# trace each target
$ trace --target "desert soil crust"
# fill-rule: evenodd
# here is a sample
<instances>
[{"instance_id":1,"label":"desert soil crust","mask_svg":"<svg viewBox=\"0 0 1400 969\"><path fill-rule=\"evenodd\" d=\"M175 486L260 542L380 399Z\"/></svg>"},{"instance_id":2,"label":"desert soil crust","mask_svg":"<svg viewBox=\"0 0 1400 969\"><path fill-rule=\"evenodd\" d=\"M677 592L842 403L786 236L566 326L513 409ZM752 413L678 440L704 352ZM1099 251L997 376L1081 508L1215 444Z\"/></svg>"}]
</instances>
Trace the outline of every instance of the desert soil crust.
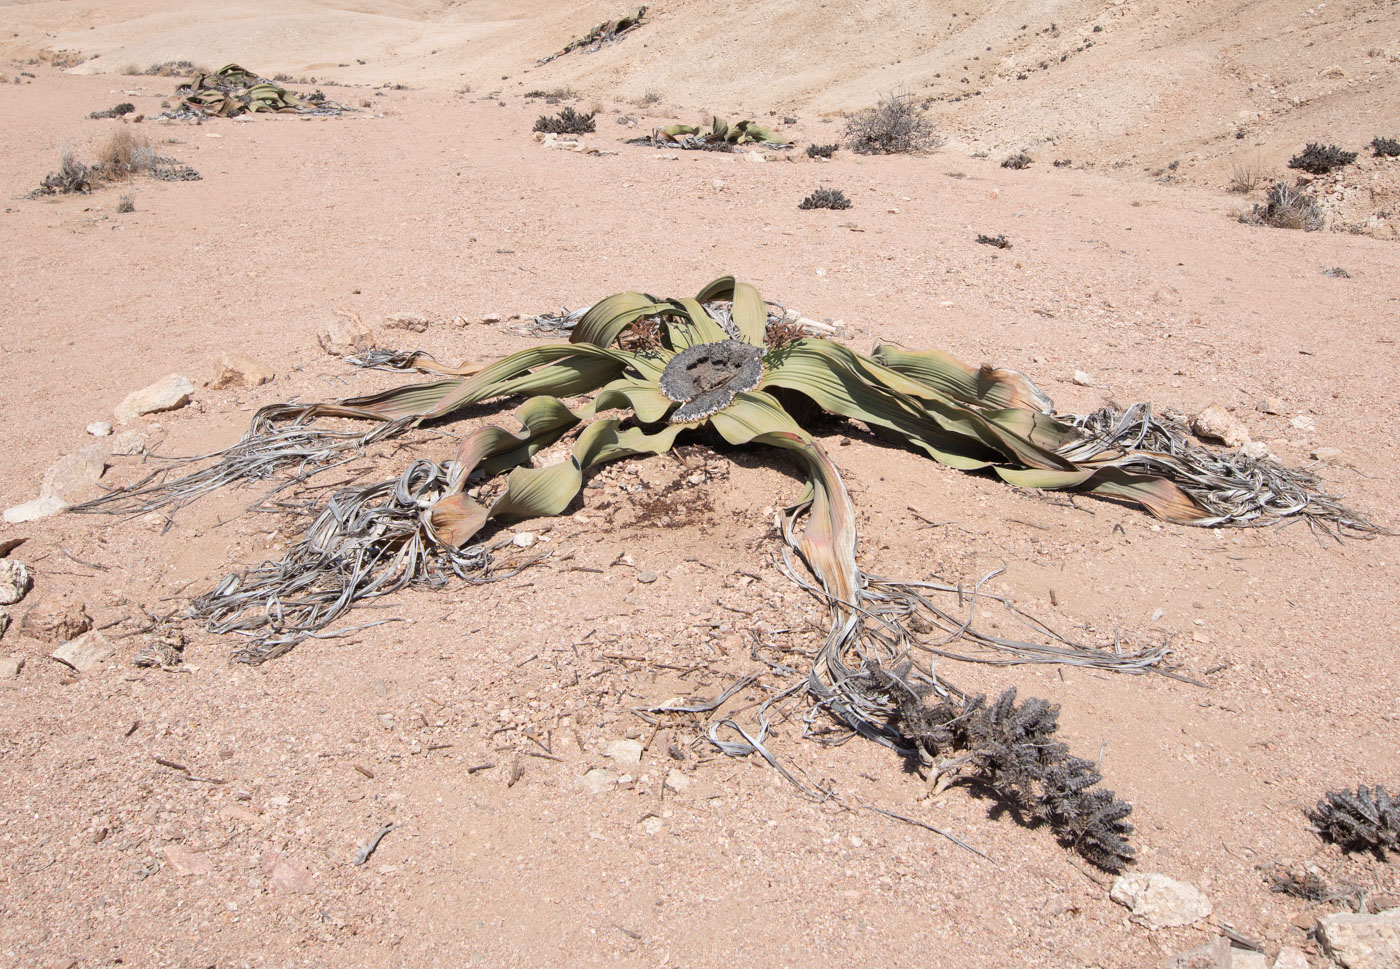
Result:
<instances>
[{"instance_id":1,"label":"desert soil crust","mask_svg":"<svg viewBox=\"0 0 1400 969\"><path fill-rule=\"evenodd\" d=\"M1232 931L1326 964L1309 920L1337 909L1268 890L1277 865L1400 897L1396 865L1345 855L1310 832L1304 812L1328 789L1400 782L1400 552L1393 537L1338 541L1305 527L1218 530L1181 527L1108 502L1020 491L883 444L858 425L827 423L816 430L850 484L869 572L970 583L1003 566L991 589L1056 626L1093 641L1169 642L1182 679L1027 666L955 668L958 683L994 694L1009 686L1062 704L1061 734L1135 810L1137 871L1167 873L1206 892L1215 914L1190 926L1149 931L1108 898L1111 879L968 784L937 791L882 746L803 740L802 703L777 722L773 753L838 799L807 800L759 758L724 758L698 732L704 717L647 724L631 711L682 696L710 697L774 659L800 666L827 614L775 567L772 516L801 490L794 467L773 452L696 446L603 469L564 516L507 525L550 557L502 583L411 590L350 614L352 622L394 619L254 667L228 662L239 643L186 622L178 672L134 665L148 625L236 570L282 554L307 521L291 511L248 512L258 490L221 492L166 518L60 515L0 528L35 580L0 645L0 965L17 966L877 965L1143 967ZM684 296L726 272L839 331L859 351L884 341L1025 371L1068 413L1141 400L1191 416L1219 404L1287 465L1316 464L1326 486L1387 529L1400 502L1395 418L1400 257L1392 226L1400 160L1363 159L1328 211L1358 231L1292 231L1240 224L1231 161L1279 175L1304 142L1400 137L1398 12L1385 4L1231 4L1229 15L1119 1L1069 4L1054 27L978 3L929 27L790 0L769 11L679 0L607 48L535 64L625 4L251 3L225 25L195 4L1 1L0 254L0 507L28 502L58 458L138 431L146 453L105 457L106 474L80 498L137 480L164 456L206 453L235 441L260 405L358 394L400 381L325 353L317 329L358 315L378 345L480 361L539 343L513 320L630 289ZM122 72L173 59L239 64L354 108L341 115L159 124L180 78ZM945 144L927 155L808 158L800 146L840 141L842 118L900 84L926 94ZM67 148L80 159L122 128L203 176L173 183L140 177L86 194L29 197ZM627 140L711 112L776 124L798 150L660 151ZM115 653L82 674L59 662L27 610L79 601ZM412 456L446 461L463 429L512 418L494 405L365 458L389 478ZM572 86L598 126L571 151L531 135L547 105L525 93ZM131 392L175 372L195 385L186 407L118 422L112 409ZM277 375L259 387L214 385L216 358L243 352ZM797 202L821 185L843 189L851 209L800 211ZM955 834L977 853L861 805L903 814ZM145 120L87 118L125 101ZM999 165L1017 149L1036 158L1025 171Z\"/></svg>"}]
</instances>

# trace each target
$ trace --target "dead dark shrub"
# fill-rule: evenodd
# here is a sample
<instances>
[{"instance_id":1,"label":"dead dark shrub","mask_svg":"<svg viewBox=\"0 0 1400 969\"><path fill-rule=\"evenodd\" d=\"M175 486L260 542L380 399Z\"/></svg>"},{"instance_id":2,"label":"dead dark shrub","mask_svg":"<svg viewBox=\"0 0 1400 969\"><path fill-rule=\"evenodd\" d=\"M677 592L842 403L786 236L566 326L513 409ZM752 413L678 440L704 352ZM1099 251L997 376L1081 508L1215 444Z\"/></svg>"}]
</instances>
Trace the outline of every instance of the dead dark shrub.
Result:
<instances>
[{"instance_id":1,"label":"dead dark shrub","mask_svg":"<svg viewBox=\"0 0 1400 969\"><path fill-rule=\"evenodd\" d=\"M978 234L976 238L976 243L992 246L1001 249L1008 249L1012 247L1012 243L1002 234L991 236L984 234Z\"/></svg>"},{"instance_id":2,"label":"dead dark shrub","mask_svg":"<svg viewBox=\"0 0 1400 969\"><path fill-rule=\"evenodd\" d=\"M88 115L90 119L106 119L117 118L135 112L136 108L133 104L128 102L116 105L111 108L92 112Z\"/></svg>"},{"instance_id":3,"label":"dead dark shrub","mask_svg":"<svg viewBox=\"0 0 1400 969\"><path fill-rule=\"evenodd\" d=\"M1371 141L1370 146L1373 149L1374 157L1400 157L1400 140L1388 138L1376 137Z\"/></svg>"},{"instance_id":4,"label":"dead dark shrub","mask_svg":"<svg viewBox=\"0 0 1400 969\"><path fill-rule=\"evenodd\" d=\"M839 148L839 144L831 144L823 145L811 144L806 149L806 153L809 158L831 158Z\"/></svg>"},{"instance_id":5,"label":"dead dark shrub","mask_svg":"<svg viewBox=\"0 0 1400 969\"><path fill-rule=\"evenodd\" d=\"M1002 161L1001 167L1006 168L1019 170L1024 169L1030 166L1032 162L1031 156L1024 152L1018 152L1009 156Z\"/></svg>"},{"instance_id":6,"label":"dead dark shrub","mask_svg":"<svg viewBox=\"0 0 1400 969\"><path fill-rule=\"evenodd\" d=\"M1071 756L1066 745L1052 739L1058 727L1058 706L1038 697L1016 704L1016 689L1007 690L990 706L981 695L962 701L942 699L935 704L907 684L904 676L877 670L873 675L896 706L891 726L910 743L935 760L955 753L998 798L1029 821L1048 823L1062 842L1073 847L1094 864L1107 871L1120 871L1134 859L1135 851L1128 842L1134 827L1126 820L1133 807L1116 799L1113 792L1097 787L1102 778L1092 761Z\"/></svg>"},{"instance_id":7,"label":"dead dark shrub","mask_svg":"<svg viewBox=\"0 0 1400 969\"><path fill-rule=\"evenodd\" d=\"M1321 835L1346 850L1371 851L1382 856L1388 851L1400 853L1400 802L1379 785L1372 790L1362 784L1354 791L1329 791L1309 814Z\"/></svg>"},{"instance_id":8,"label":"dead dark shrub","mask_svg":"<svg viewBox=\"0 0 1400 969\"><path fill-rule=\"evenodd\" d=\"M1268 191L1264 204L1255 204L1250 211L1240 213L1239 219L1242 223L1308 231L1317 231L1325 226L1325 218L1314 197L1282 182L1277 182Z\"/></svg>"},{"instance_id":9,"label":"dead dark shrub","mask_svg":"<svg viewBox=\"0 0 1400 969\"><path fill-rule=\"evenodd\" d=\"M134 211L134 201L132 197L128 195L124 195L120 197L115 210L120 214L130 213Z\"/></svg>"},{"instance_id":10,"label":"dead dark shrub","mask_svg":"<svg viewBox=\"0 0 1400 969\"><path fill-rule=\"evenodd\" d=\"M35 194L50 195L56 194L87 193L91 191L94 176L88 167L75 159L70 151L65 150L62 154L60 168L44 178Z\"/></svg>"},{"instance_id":11,"label":"dead dark shrub","mask_svg":"<svg viewBox=\"0 0 1400 969\"><path fill-rule=\"evenodd\" d=\"M1357 153L1345 151L1334 145L1323 146L1317 143L1308 143L1303 151L1289 160L1288 167L1320 175L1353 163L1357 157Z\"/></svg>"},{"instance_id":12,"label":"dead dark shrub","mask_svg":"<svg viewBox=\"0 0 1400 969\"><path fill-rule=\"evenodd\" d=\"M841 210L850 208L852 204L840 189L819 188L811 193L799 203L799 209L826 209Z\"/></svg>"},{"instance_id":13,"label":"dead dark shrub","mask_svg":"<svg viewBox=\"0 0 1400 969\"><path fill-rule=\"evenodd\" d=\"M565 107L555 116L541 116L534 125L534 131L561 134L572 134L591 133L596 131L595 112L580 114L571 107Z\"/></svg>"},{"instance_id":14,"label":"dead dark shrub","mask_svg":"<svg viewBox=\"0 0 1400 969\"><path fill-rule=\"evenodd\" d=\"M933 124L912 95L891 93L879 101L875 107L862 110L847 120L845 136L850 147L858 153L879 154L920 152L937 147L938 143Z\"/></svg>"}]
</instances>

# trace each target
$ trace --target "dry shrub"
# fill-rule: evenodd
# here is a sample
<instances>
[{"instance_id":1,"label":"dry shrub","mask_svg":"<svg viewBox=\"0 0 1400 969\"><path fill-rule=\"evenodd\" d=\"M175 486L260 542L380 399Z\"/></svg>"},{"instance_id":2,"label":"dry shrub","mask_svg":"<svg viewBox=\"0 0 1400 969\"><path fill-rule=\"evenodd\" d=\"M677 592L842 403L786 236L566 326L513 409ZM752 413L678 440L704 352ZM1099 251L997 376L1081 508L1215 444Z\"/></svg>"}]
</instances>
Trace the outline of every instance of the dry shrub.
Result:
<instances>
[{"instance_id":1,"label":"dry shrub","mask_svg":"<svg viewBox=\"0 0 1400 969\"><path fill-rule=\"evenodd\" d=\"M34 194L56 194L87 193L91 191L94 175L88 167L74 158L71 151L64 149L59 170L46 176Z\"/></svg>"},{"instance_id":2,"label":"dry shrub","mask_svg":"<svg viewBox=\"0 0 1400 969\"><path fill-rule=\"evenodd\" d=\"M1358 153L1345 151L1334 145L1324 146L1318 143L1308 143L1303 152L1292 157L1288 163L1288 167L1319 175L1328 173L1337 168L1341 168L1354 162Z\"/></svg>"},{"instance_id":3,"label":"dry shrub","mask_svg":"<svg viewBox=\"0 0 1400 969\"><path fill-rule=\"evenodd\" d=\"M805 210L822 208L827 209L842 210L850 208L852 203L840 189L818 188L799 203L799 208Z\"/></svg>"},{"instance_id":4,"label":"dry shrub","mask_svg":"<svg viewBox=\"0 0 1400 969\"><path fill-rule=\"evenodd\" d=\"M1009 156L1002 161L1001 167L1006 168L1019 170L1024 169L1030 166L1032 162L1031 156L1024 152L1018 152Z\"/></svg>"},{"instance_id":5,"label":"dry shrub","mask_svg":"<svg viewBox=\"0 0 1400 969\"><path fill-rule=\"evenodd\" d=\"M534 131L561 134L572 134L591 133L596 130L595 112L580 114L571 107L565 107L555 116L541 116L534 125Z\"/></svg>"},{"instance_id":6,"label":"dry shrub","mask_svg":"<svg viewBox=\"0 0 1400 969\"><path fill-rule=\"evenodd\" d=\"M124 195L119 198L116 210L119 214L123 214L133 212L135 208L132 196Z\"/></svg>"},{"instance_id":7,"label":"dry shrub","mask_svg":"<svg viewBox=\"0 0 1400 969\"><path fill-rule=\"evenodd\" d=\"M937 147L939 142L932 122L927 116L922 106L915 101L912 95L891 93L880 100L875 107L862 110L848 119L844 136L855 152L871 154L907 153L926 151Z\"/></svg>"},{"instance_id":8,"label":"dry shrub","mask_svg":"<svg viewBox=\"0 0 1400 969\"><path fill-rule=\"evenodd\" d=\"M806 149L807 157L814 158L820 157L830 159L839 148L839 144L829 144L823 145L811 144Z\"/></svg>"},{"instance_id":9,"label":"dry shrub","mask_svg":"<svg viewBox=\"0 0 1400 969\"><path fill-rule=\"evenodd\" d=\"M1370 144L1374 153L1374 157L1400 157L1400 140L1389 138L1377 137L1372 140Z\"/></svg>"},{"instance_id":10,"label":"dry shrub","mask_svg":"<svg viewBox=\"0 0 1400 969\"><path fill-rule=\"evenodd\" d=\"M100 148L92 167L109 179L115 179L150 170L156 164L156 155L146 136L135 134L130 127L119 127Z\"/></svg>"},{"instance_id":11,"label":"dry shrub","mask_svg":"<svg viewBox=\"0 0 1400 969\"><path fill-rule=\"evenodd\" d=\"M980 244L992 246L999 249L1008 249L1012 247L1012 243L1002 234L992 236L985 234L978 234L975 241Z\"/></svg>"},{"instance_id":12,"label":"dry shrub","mask_svg":"<svg viewBox=\"0 0 1400 969\"><path fill-rule=\"evenodd\" d=\"M1231 192L1245 194L1253 191L1259 185L1263 178L1262 173L1256 162L1242 162L1231 159L1231 169L1232 177L1227 189Z\"/></svg>"},{"instance_id":13,"label":"dry shrub","mask_svg":"<svg viewBox=\"0 0 1400 969\"><path fill-rule=\"evenodd\" d=\"M1325 226L1325 218L1314 197L1282 182L1276 182L1267 192L1265 204L1255 204L1250 211L1240 213L1239 219L1242 223L1308 231L1317 231Z\"/></svg>"}]
</instances>

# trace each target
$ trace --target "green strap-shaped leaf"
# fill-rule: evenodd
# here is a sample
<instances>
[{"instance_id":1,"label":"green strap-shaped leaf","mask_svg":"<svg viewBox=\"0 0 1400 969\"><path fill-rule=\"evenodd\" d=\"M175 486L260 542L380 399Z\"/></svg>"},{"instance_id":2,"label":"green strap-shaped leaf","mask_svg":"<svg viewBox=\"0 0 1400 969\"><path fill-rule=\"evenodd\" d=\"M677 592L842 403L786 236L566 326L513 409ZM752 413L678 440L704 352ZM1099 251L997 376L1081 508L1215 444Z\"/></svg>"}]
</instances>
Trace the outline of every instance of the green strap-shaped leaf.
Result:
<instances>
[{"instance_id":1,"label":"green strap-shaped leaf","mask_svg":"<svg viewBox=\"0 0 1400 969\"><path fill-rule=\"evenodd\" d=\"M747 444L765 434L783 432L810 441L810 437L782 407L772 395L759 391L737 392L732 403L709 418L710 422L726 441L733 445Z\"/></svg>"},{"instance_id":2,"label":"green strap-shaped leaf","mask_svg":"<svg viewBox=\"0 0 1400 969\"><path fill-rule=\"evenodd\" d=\"M714 320L697 300L690 298L675 299L665 322L669 341L673 350L680 351L693 346L729 340L729 334Z\"/></svg>"},{"instance_id":3,"label":"green strap-shaped leaf","mask_svg":"<svg viewBox=\"0 0 1400 969\"><path fill-rule=\"evenodd\" d=\"M1038 411L1049 410L1050 400L1027 378L1018 372L989 366L973 367L940 350L910 351L888 345L876 346L872 359L890 369L922 382L941 394L965 404L997 408L1025 408Z\"/></svg>"},{"instance_id":4,"label":"green strap-shaped leaf","mask_svg":"<svg viewBox=\"0 0 1400 969\"><path fill-rule=\"evenodd\" d=\"M732 318L744 341L755 346L765 346L767 310L757 289L750 284L738 282L734 276L722 276L706 285L696 296L696 301L702 304L711 300L731 300L733 304Z\"/></svg>"},{"instance_id":5,"label":"green strap-shaped leaf","mask_svg":"<svg viewBox=\"0 0 1400 969\"><path fill-rule=\"evenodd\" d=\"M663 394L654 380L645 380L623 376L602 388L593 402L593 412L604 411L615 408L630 407L642 423L651 424L662 422L677 405Z\"/></svg>"},{"instance_id":6,"label":"green strap-shaped leaf","mask_svg":"<svg viewBox=\"0 0 1400 969\"><path fill-rule=\"evenodd\" d=\"M629 291L610 296L594 304L583 316L571 331L570 342L577 344L586 343L602 348L609 348L622 332L636 320L664 311L668 304L658 303L651 297L645 294Z\"/></svg>"}]
</instances>

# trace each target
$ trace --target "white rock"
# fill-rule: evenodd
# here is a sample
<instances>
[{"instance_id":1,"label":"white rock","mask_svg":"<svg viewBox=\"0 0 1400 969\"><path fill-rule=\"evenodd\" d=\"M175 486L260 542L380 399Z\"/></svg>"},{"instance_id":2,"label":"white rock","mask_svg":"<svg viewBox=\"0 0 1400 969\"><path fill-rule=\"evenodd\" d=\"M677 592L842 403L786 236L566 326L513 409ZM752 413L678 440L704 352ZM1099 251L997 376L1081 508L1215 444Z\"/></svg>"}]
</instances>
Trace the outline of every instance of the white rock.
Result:
<instances>
[{"instance_id":1,"label":"white rock","mask_svg":"<svg viewBox=\"0 0 1400 969\"><path fill-rule=\"evenodd\" d=\"M91 631L75 639L67 641L51 654L53 658L80 672L86 673L99 666L116 651L108 639L98 631Z\"/></svg>"},{"instance_id":2,"label":"white rock","mask_svg":"<svg viewBox=\"0 0 1400 969\"><path fill-rule=\"evenodd\" d=\"M1188 951L1175 954L1163 964L1164 969L1232 969L1232 950L1229 940L1222 936L1217 936L1211 941Z\"/></svg>"},{"instance_id":3,"label":"white rock","mask_svg":"<svg viewBox=\"0 0 1400 969\"><path fill-rule=\"evenodd\" d=\"M756 152L746 154L749 162L758 163L763 163L767 161L765 156Z\"/></svg>"},{"instance_id":4,"label":"white rock","mask_svg":"<svg viewBox=\"0 0 1400 969\"><path fill-rule=\"evenodd\" d=\"M1272 969L1310 969L1307 955L1301 950L1292 946L1283 946L1279 951Z\"/></svg>"},{"instance_id":5,"label":"white rock","mask_svg":"<svg viewBox=\"0 0 1400 969\"><path fill-rule=\"evenodd\" d=\"M1393 908L1375 915L1344 913L1325 915L1318 920L1317 935L1328 954L1346 969L1395 969L1400 966L1400 908Z\"/></svg>"},{"instance_id":6,"label":"white rock","mask_svg":"<svg viewBox=\"0 0 1400 969\"><path fill-rule=\"evenodd\" d=\"M1217 404L1212 404L1195 417L1192 423L1192 430L1200 438L1224 443L1228 447L1238 448L1250 442L1251 436L1247 428L1223 407Z\"/></svg>"},{"instance_id":7,"label":"white rock","mask_svg":"<svg viewBox=\"0 0 1400 969\"><path fill-rule=\"evenodd\" d=\"M723 179L716 178L711 181L712 187L716 190L723 190L726 184Z\"/></svg>"},{"instance_id":8,"label":"white rock","mask_svg":"<svg viewBox=\"0 0 1400 969\"><path fill-rule=\"evenodd\" d=\"M1296 429L1307 431L1311 431L1315 430L1315 422L1312 417L1305 415L1300 415L1290 420L1290 426Z\"/></svg>"},{"instance_id":9,"label":"white rock","mask_svg":"<svg viewBox=\"0 0 1400 969\"><path fill-rule=\"evenodd\" d=\"M70 505L60 498L51 495L37 498L10 508L3 513L3 519L5 523L18 524L30 522L46 518L65 510Z\"/></svg>"},{"instance_id":10,"label":"white rock","mask_svg":"<svg viewBox=\"0 0 1400 969\"><path fill-rule=\"evenodd\" d=\"M374 342L370 331L353 311L338 310L333 318L322 323L317 332L318 342L324 351L334 356L342 356L367 350Z\"/></svg>"},{"instance_id":11,"label":"white rock","mask_svg":"<svg viewBox=\"0 0 1400 969\"><path fill-rule=\"evenodd\" d=\"M1281 398L1266 396L1258 407L1262 413L1272 415L1283 415L1286 405Z\"/></svg>"},{"instance_id":12,"label":"white rock","mask_svg":"<svg viewBox=\"0 0 1400 969\"><path fill-rule=\"evenodd\" d=\"M25 657L21 656L11 656L0 658L0 680L12 679L18 676L25 664Z\"/></svg>"},{"instance_id":13,"label":"white rock","mask_svg":"<svg viewBox=\"0 0 1400 969\"><path fill-rule=\"evenodd\" d=\"M105 437L112 434L113 428L109 422L103 421L96 421L87 425L85 429L87 434L96 437Z\"/></svg>"},{"instance_id":14,"label":"white rock","mask_svg":"<svg viewBox=\"0 0 1400 969\"><path fill-rule=\"evenodd\" d=\"M1262 441L1250 441L1243 445L1239 449L1240 453L1247 457L1256 460L1276 460L1276 456L1271 452L1267 444Z\"/></svg>"},{"instance_id":15,"label":"white rock","mask_svg":"<svg viewBox=\"0 0 1400 969\"><path fill-rule=\"evenodd\" d=\"M575 780L575 787L589 794L597 794L606 792L615 788L619 779L618 773L610 769L604 768L595 768Z\"/></svg>"},{"instance_id":16,"label":"white rock","mask_svg":"<svg viewBox=\"0 0 1400 969\"><path fill-rule=\"evenodd\" d=\"M1157 873L1132 872L1118 877L1111 888L1110 898L1130 909L1132 919L1152 930L1190 924L1211 915L1212 909L1210 899L1194 886Z\"/></svg>"},{"instance_id":17,"label":"white rock","mask_svg":"<svg viewBox=\"0 0 1400 969\"><path fill-rule=\"evenodd\" d=\"M640 822L642 829L649 835L654 836L660 832L664 825L662 819L654 815L650 815Z\"/></svg>"},{"instance_id":18,"label":"white rock","mask_svg":"<svg viewBox=\"0 0 1400 969\"><path fill-rule=\"evenodd\" d=\"M114 436L108 447L109 453L114 456L126 456L137 455L143 452L147 443L147 436L135 430L128 430Z\"/></svg>"},{"instance_id":19,"label":"white rock","mask_svg":"<svg viewBox=\"0 0 1400 969\"><path fill-rule=\"evenodd\" d=\"M102 476L106 467L107 451L105 446L94 444L61 458L46 470L40 490L39 498L56 497L71 504L87 497L96 483Z\"/></svg>"},{"instance_id":20,"label":"white rock","mask_svg":"<svg viewBox=\"0 0 1400 969\"><path fill-rule=\"evenodd\" d=\"M238 386L249 390L274 380L275 373L259 361L241 352L230 350L224 350L214 359L214 374L209 383L212 390Z\"/></svg>"},{"instance_id":21,"label":"white rock","mask_svg":"<svg viewBox=\"0 0 1400 969\"><path fill-rule=\"evenodd\" d=\"M1075 370L1072 376L1073 383L1076 385L1089 387L1094 385L1094 380L1092 376L1081 370Z\"/></svg>"},{"instance_id":22,"label":"white rock","mask_svg":"<svg viewBox=\"0 0 1400 969\"><path fill-rule=\"evenodd\" d=\"M683 791L691 786L692 782L691 778L677 768L671 768L667 773L664 783L666 787L674 791L679 792Z\"/></svg>"},{"instance_id":23,"label":"white rock","mask_svg":"<svg viewBox=\"0 0 1400 969\"><path fill-rule=\"evenodd\" d=\"M1230 969L1270 969L1267 957L1264 953L1253 950L1243 949L1231 949Z\"/></svg>"},{"instance_id":24,"label":"white rock","mask_svg":"<svg viewBox=\"0 0 1400 969\"><path fill-rule=\"evenodd\" d=\"M121 423L142 415L172 410L185 406L189 401L194 389L193 385L184 375L170 374L160 380L130 394L114 408L114 414Z\"/></svg>"},{"instance_id":25,"label":"white rock","mask_svg":"<svg viewBox=\"0 0 1400 969\"><path fill-rule=\"evenodd\" d=\"M20 561L6 558L0 560L0 605L7 605L20 602L32 587L33 583L32 577L26 565Z\"/></svg>"},{"instance_id":26,"label":"white rock","mask_svg":"<svg viewBox=\"0 0 1400 969\"><path fill-rule=\"evenodd\" d=\"M639 741L628 739L610 741L603 750L604 755L620 765L635 765L640 763L643 750L642 745Z\"/></svg>"},{"instance_id":27,"label":"white rock","mask_svg":"<svg viewBox=\"0 0 1400 969\"><path fill-rule=\"evenodd\" d=\"M514 545L520 548L529 548L535 543L536 537L533 533L527 532L521 532L514 535L511 540Z\"/></svg>"}]
</instances>

